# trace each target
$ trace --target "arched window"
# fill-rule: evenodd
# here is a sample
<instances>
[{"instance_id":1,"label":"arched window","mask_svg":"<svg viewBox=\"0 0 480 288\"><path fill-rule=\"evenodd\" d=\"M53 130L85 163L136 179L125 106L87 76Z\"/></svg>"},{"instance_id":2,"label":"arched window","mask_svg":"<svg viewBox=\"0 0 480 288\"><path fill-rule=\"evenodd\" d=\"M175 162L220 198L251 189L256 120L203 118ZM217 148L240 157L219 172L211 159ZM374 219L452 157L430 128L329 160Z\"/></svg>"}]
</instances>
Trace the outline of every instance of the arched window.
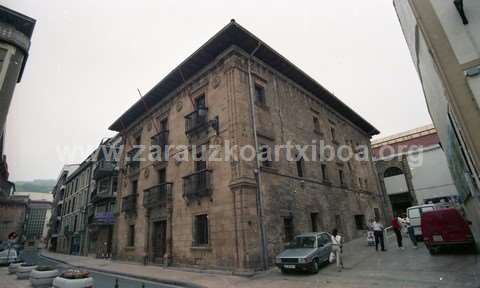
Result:
<instances>
[{"instance_id":1,"label":"arched window","mask_svg":"<svg viewBox=\"0 0 480 288\"><path fill-rule=\"evenodd\" d=\"M389 167L384 173L384 178L395 176L403 174L403 172L400 168L396 167Z\"/></svg>"}]
</instances>

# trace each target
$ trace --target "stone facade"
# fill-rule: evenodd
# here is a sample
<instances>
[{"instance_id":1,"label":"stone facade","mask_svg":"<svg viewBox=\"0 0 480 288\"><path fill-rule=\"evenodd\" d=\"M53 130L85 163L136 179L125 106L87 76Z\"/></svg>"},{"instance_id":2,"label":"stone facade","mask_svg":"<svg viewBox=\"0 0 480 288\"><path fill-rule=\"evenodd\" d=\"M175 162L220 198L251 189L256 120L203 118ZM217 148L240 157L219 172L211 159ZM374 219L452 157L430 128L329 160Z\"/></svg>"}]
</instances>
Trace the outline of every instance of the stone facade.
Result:
<instances>
[{"instance_id":1,"label":"stone facade","mask_svg":"<svg viewBox=\"0 0 480 288\"><path fill-rule=\"evenodd\" d=\"M262 269L262 247L259 203L263 203L263 222L265 226L268 264L272 264L275 256L285 245L287 233L297 234L314 230L329 231L336 227L349 239L362 235L365 222L376 214L381 217L383 209L372 161L321 162L315 161L302 163L302 175L298 175L297 163L283 159L261 168L257 176L256 162L239 159L227 161L206 161L206 167L209 192L190 199L188 180L198 174L195 161L180 161L175 157L182 151L174 148L166 161L153 161L147 157L149 152L145 150L139 154L147 161L140 161L137 168L128 162L127 153L123 153L117 201L123 205L117 218L115 240L115 258L148 263L159 262L175 265L245 271ZM221 145L219 156L226 153L223 144L238 145L255 145L251 113L254 107L258 144L272 146L276 144L311 144L313 140L321 140L334 145L346 144L352 146L363 144L369 147L371 135L293 81L255 57L249 70L248 56L243 49L231 46L178 88L122 130L126 151L135 151L134 145L151 145L151 137L161 133L162 121L169 124L162 129L168 130L168 145L207 144ZM200 110L194 106L203 95L209 123L193 133L185 130L185 117ZM166 194L165 201L157 206L145 201L147 189L166 182L169 188L161 191ZM255 85L263 89L265 102L251 104L250 91ZM208 240L198 238L199 221L204 221L208 221ZM155 254L159 245L164 246L163 257ZM322 165L326 165L324 170L327 177L323 178ZM155 229L165 229L165 236ZM261 185L257 194L257 180ZM318 120L314 126L313 117Z\"/></svg>"}]
</instances>

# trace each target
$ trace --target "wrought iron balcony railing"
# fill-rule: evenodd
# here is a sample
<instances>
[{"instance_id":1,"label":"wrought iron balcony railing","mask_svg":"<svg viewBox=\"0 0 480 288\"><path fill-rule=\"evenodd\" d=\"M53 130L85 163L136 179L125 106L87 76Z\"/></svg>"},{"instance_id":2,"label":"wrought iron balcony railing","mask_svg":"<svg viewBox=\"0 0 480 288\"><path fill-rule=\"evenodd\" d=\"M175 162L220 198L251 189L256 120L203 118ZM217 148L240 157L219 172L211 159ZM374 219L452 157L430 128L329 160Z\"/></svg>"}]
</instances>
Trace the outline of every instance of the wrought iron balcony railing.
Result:
<instances>
[{"instance_id":1,"label":"wrought iron balcony railing","mask_svg":"<svg viewBox=\"0 0 480 288\"><path fill-rule=\"evenodd\" d=\"M93 178L96 180L102 178L111 176L114 174L116 165L114 162L103 160L102 160L98 162L94 170Z\"/></svg>"},{"instance_id":2,"label":"wrought iron balcony railing","mask_svg":"<svg viewBox=\"0 0 480 288\"><path fill-rule=\"evenodd\" d=\"M122 212L129 213L134 213L136 212L137 200L137 194L134 194L130 195L123 197L122 202Z\"/></svg>"},{"instance_id":3,"label":"wrought iron balcony railing","mask_svg":"<svg viewBox=\"0 0 480 288\"><path fill-rule=\"evenodd\" d=\"M208 129L208 108L200 108L195 111L185 116L185 131L187 135L195 132L200 130L203 131L204 129Z\"/></svg>"},{"instance_id":4,"label":"wrought iron balcony railing","mask_svg":"<svg viewBox=\"0 0 480 288\"><path fill-rule=\"evenodd\" d=\"M199 199L203 197L207 197L211 195L212 188L211 185L211 170L205 169L183 177L183 197L189 200Z\"/></svg>"},{"instance_id":5,"label":"wrought iron balcony railing","mask_svg":"<svg viewBox=\"0 0 480 288\"><path fill-rule=\"evenodd\" d=\"M145 190L144 193L143 205L147 208L158 207L166 207L167 203L171 196L171 189L172 183L170 183L166 182L152 187Z\"/></svg>"}]
</instances>

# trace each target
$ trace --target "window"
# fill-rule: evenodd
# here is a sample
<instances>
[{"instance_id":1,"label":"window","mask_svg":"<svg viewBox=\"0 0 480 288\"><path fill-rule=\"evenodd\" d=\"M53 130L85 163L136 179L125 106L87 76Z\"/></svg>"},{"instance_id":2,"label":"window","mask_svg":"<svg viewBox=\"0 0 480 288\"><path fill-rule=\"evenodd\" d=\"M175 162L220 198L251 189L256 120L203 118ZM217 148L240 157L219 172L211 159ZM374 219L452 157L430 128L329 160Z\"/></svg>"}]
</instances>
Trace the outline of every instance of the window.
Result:
<instances>
[{"instance_id":1,"label":"window","mask_svg":"<svg viewBox=\"0 0 480 288\"><path fill-rule=\"evenodd\" d=\"M363 189L363 183L361 178L359 176L358 180L358 184L360 189Z\"/></svg>"},{"instance_id":2,"label":"window","mask_svg":"<svg viewBox=\"0 0 480 288\"><path fill-rule=\"evenodd\" d=\"M380 215L379 208L374 208L374 215L376 219L380 219Z\"/></svg>"},{"instance_id":3,"label":"window","mask_svg":"<svg viewBox=\"0 0 480 288\"><path fill-rule=\"evenodd\" d=\"M137 180L133 180L131 183L132 185L131 189L131 193L132 195L136 195L138 192L138 182Z\"/></svg>"},{"instance_id":4,"label":"window","mask_svg":"<svg viewBox=\"0 0 480 288\"><path fill-rule=\"evenodd\" d=\"M343 170L340 169L338 170L339 176L340 185L343 186L345 185L344 173Z\"/></svg>"},{"instance_id":5,"label":"window","mask_svg":"<svg viewBox=\"0 0 480 288\"><path fill-rule=\"evenodd\" d=\"M317 232L318 230L318 213L311 213L310 216L311 218L312 232Z\"/></svg>"},{"instance_id":6,"label":"window","mask_svg":"<svg viewBox=\"0 0 480 288\"><path fill-rule=\"evenodd\" d=\"M341 230L342 224L342 223L340 215L335 215L335 228L339 230Z\"/></svg>"},{"instance_id":7,"label":"window","mask_svg":"<svg viewBox=\"0 0 480 288\"><path fill-rule=\"evenodd\" d=\"M331 133L332 141L336 142L336 135L335 128L333 127L330 128Z\"/></svg>"},{"instance_id":8,"label":"window","mask_svg":"<svg viewBox=\"0 0 480 288\"><path fill-rule=\"evenodd\" d=\"M272 166L272 163L270 155L269 146L265 144L260 144L260 151L259 155L260 159L259 159L263 166L270 167Z\"/></svg>"},{"instance_id":9,"label":"window","mask_svg":"<svg viewBox=\"0 0 480 288\"><path fill-rule=\"evenodd\" d=\"M75 215L73 229L74 233L76 231L77 225L78 215Z\"/></svg>"},{"instance_id":10,"label":"window","mask_svg":"<svg viewBox=\"0 0 480 288\"><path fill-rule=\"evenodd\" d=\"M112 181L112 193L116 193L117 192L118 178L116 177L114 177Z\"/></svg>"},{"instance_id":11,"label":"window","mask_svg":"<svg viewBox=\"0 0 480 288\"><path fill-rule=\"evenodd\" d=\"M141 135L137 135L134 140L134 145L140 145L141 143Z\"/></svg>"},{"instance_id":12,"label":"window","mask_svg":"<svg viewBox=\"0 0 480 288\"><path fill-rule=\"evenodd\" d=\"M254 88L255 92L255 101L257 104L266 105L265 88L257 84L256 83Z\"/></svg>"},{"instance_id":13,"label":"window","mask_svg":"<svg viewBox=\"0 0 480 288\"><path fill-rule=\"evenodd\" d=\"M297 173L298 177L304 177L304 161L303 157L301 157L296 161Z\"/></svg>"},{"instance_id":14,"label":"window","mask_svg":"<svg viewBox=\"0 0 480 288\"><path fill-rule=\"evenodd\" d=\"M368 179L364 179L364 189L367 190L368 190Z\"/></svg>"},{"instance_id":15,"label":"window","mask_svg":"<svg viewBox=\"0 0 480 288\"><path fill-rule=\"evenodd\" d=\"M363 215L355 215L354 217L357 231L358 230L365 230L366 228L365 216Z\"/></svg>"},{"instance_id":16,"label":"window","mask_svg":"<svg viewBox=\"0 0 480 288\"><path fill-rule=\"evenodd\" d=\"M205 95L203 94L195 98L195 107L197 111L201 109L206 108L206 106Z\"/></svg>"},{"instance_id":17,"label":"window","mask_svg":"<svg viewBox=\"0 0 480 288\"><path fill-rule=\"evenodd\" d=\"M135 245L135 225L129 225L128 228L128 246L132 247L133 246Z\"/></svg>"},{"instance_id":18,"label":"window","mask_svg":"<svg viewBox=\"0 0 480 288\"><path fill-rule=\"evenodd\" d=\"M319 119L317 116L313 116L312 120L313 119L314 132L319 133L321 132L320 128L320 124Z\"/></svg>"},{"instance_id":19,"label":"window","mask_svg":"<svg viewBox=\"0 0 480 288\"><path fill-rule=\"evenodd\" d=\"M166 182L166 169L164 168L158 170L158 183L161 184Z\"/></svg>"},{"instance_id":20,"label":"window","mask_svg":"<svg viewBox=\"0 0 480 288\"><path fill-rule=\"evenodd\" d=\"M167 131L168 129L168 118L163 118L165 119L160 120L160 128L159 126L160 131Z\"/></svg>"},{"instance_id":21,"label":"window","mask_svg":"<svg viewBox=\"0 0 480 288\"><path fill-rule=\"evenodd\" d=\"M285 238L285 242L291 242L294 238L294 232L293 217L285 217L284 220L284 226Z\"/></svg>"},{"instance_id":22,"label":"window","mask_svg":"<svg viewBox=\"0 0 480 288\"><path fill-rule=\"evenodd\" d=\"M208 239L209 241L208 233L209 235L208 228L208 215L206 214L202 214L204 215L199 215L195 216L194 221L194 245L197 246L208 245Z\"/></svg>"},{"instance_id":23,"label":"window","mask_svg":"<svg viewBox=\"0 0 480 288\"><path fill-rule=\"evenodd\" d=\"M328 181L328 172L326 164L321 164L322 176L322 180L324 181Z\"/></svg>"},{"instance_id":24,"label":"window","mask_svg":"<svg viewBox=\"0 0 480 288\"><path fill-rule=\"evenodd\" d=\"M195 166L195 171L199 171L206 170L206 156L204 156L204 152L203 148L205 147L196 147L197 149L196 153Z\"/></svg>"}]
</instances>

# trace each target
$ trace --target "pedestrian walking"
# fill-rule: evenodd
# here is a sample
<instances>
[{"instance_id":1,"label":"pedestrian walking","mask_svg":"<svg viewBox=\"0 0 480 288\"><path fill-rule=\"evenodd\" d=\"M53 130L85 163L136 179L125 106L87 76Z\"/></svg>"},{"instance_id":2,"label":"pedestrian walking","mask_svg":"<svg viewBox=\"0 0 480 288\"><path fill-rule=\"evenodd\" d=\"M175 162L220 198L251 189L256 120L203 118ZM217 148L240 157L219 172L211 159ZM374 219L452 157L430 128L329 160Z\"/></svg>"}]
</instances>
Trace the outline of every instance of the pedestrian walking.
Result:
<instances>
[{"instance_id":1,"label":"pedestrian walking","mask_svg":"<svg viewBox=\"0 0 480 288\"><path fill-rule=\"evenodd\" d=\"M395 216L391 221L391 225L396 237L397 243L399 249L403 249L402 242L402 236L401 231L402 227L400 223L399 217Z\"/></svg>"},{"instance_id":2,"label":"pedestrian walking","mask_svg":"<svg viewBox=\"0 0 480 288\"><path fill-rule=\"evenodd\" d=\"M417 243L416 237L414 233L414 226L413 228L410 224L410 221L408 217L405 217L405 221L407 225L407 229L409 237L414 247L414 248L418 248Z\"/></svg>"},{"instance_id":3,"label":"pedestrian walking","mask_svg":"<svg viewBox=\"0 0 480 288\"><path fill-rule=\"evenodd\" d=\"M367 242L368 246L375 246L375 240L373 228L373 219L370 219L368 224L367 225Z\"/></svg>"},{"instance_id":4,"label":"pedestrian walking","mask_svg":"<svg viewBox=\"0 0 480 288\"><path fill-rule=\"evenodd\" d=\"M375 218L374 222L372 224L373 229L374 233L375 241L375 247L378 252L378 247L380 243L381 249L381 251L387 251L385 250L384 239L384 226L380 223L378 218Z\"/></svg>"},{"instance_id":5,"label":"pedestrian walking","mask_svg":"<svg viewBox=\"0 0 480 288\"><path fill-rule=\"evenodd\" d=\"M335 255L337 268L339 272L342 270L343 266L342 254L343 250L343 239L339 234L338 236L338 231L337 229L333 229L331 237L332 245L332 251Z\"/></svg>"}]
</instances>

